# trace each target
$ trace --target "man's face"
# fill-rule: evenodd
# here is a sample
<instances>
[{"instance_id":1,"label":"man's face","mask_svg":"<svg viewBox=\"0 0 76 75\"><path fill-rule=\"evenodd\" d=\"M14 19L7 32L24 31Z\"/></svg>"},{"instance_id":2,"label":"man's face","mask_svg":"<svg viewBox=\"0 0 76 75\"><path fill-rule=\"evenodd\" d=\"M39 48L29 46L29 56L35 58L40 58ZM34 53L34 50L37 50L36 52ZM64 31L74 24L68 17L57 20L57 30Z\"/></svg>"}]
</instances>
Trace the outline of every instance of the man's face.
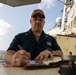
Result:
<instances>
[{"instance_id":1,"label":"man's face","mask_svg":"<svg viewBox=\"0 0 76 75\"><path fill-rule=\"evenodd\" d=\"M35 16L31 18L30 22L32 30L33 31L38 31L39 32L43 30L44 24L45 22L43 17L41 16L43 15L38 14L36 15Z\"/></svg>"}]
</instances>

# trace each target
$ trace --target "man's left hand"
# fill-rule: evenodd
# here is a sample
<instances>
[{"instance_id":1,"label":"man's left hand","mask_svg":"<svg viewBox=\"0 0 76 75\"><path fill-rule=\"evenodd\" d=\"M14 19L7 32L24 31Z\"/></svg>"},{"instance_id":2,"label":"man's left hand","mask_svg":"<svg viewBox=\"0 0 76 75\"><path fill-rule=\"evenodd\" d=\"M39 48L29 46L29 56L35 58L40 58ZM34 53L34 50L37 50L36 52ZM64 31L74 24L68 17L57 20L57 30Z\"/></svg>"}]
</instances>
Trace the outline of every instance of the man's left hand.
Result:
<instances>
[{"instance_id":1,"label":"man's left hand","mask_svg":"<svg viewBox=\"0 0 76 75\"><path fill-rule=\"evenodd\" d=\"M41 63L42 63L43 60L47 60L49 57L52 61L53 57L53 56L52 52L46 49L47 50L42 51L35 59L36 62Z\"/></svg>"}]
</instances>

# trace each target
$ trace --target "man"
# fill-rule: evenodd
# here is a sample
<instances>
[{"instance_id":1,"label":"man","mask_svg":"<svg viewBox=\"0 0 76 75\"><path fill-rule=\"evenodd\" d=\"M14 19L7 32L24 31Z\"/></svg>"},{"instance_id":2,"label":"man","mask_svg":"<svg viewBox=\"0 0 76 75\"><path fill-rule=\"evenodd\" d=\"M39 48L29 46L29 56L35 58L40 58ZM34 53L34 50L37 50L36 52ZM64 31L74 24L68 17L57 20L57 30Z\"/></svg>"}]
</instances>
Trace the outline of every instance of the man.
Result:
<instances>
[{"instance_id":1,"label":"man","mask_svg":"<svg viewBox=\"0 0 76 75\"><path fill-rule=\"evenodd\" d=\"M57 55L61 56L62 54L62 52L55 39L55 38L44 33L43 29L45 22L45 15L43 11L39 9L35 9L37 10L34 10L31 16L30 22L31 26L31 29L28 31L24 33L19 33L21 34L16 35L9 47L6 53L4 58L6 62L7 63L12 64L14 66L22 66L28 63L29 61L29 59L34 60L39 63L40 63L44 60L47 60L48 58L53 59L54 54L55 55Z\"/></svg>"}]
</instances>

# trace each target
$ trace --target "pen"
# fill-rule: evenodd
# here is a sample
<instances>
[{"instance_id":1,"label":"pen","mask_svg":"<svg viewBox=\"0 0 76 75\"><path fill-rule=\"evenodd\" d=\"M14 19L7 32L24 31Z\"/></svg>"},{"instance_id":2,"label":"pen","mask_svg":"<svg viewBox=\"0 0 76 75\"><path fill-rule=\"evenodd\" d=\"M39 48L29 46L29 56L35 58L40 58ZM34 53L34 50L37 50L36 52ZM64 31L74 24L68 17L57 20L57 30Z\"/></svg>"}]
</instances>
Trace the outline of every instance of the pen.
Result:
<instances>
[{"instance_id":1,"label":"pen","mask_svg":"<svg viewBox=\"0 0 76 75\"><path fill-rule=\"evenodd\" d=\"M17 45L20 50L24 50L22 46L21 45Z\"/></svg>"},{"instance_id":2,"label":"pen","mask_svg":"<svg viewBox=\"0 0 76 75\"><path fill-rule=\"evenodd\" d=\"M24 50L22 46L21 45L17 45L20 50ZM31 56L29 56L29 59L31 59Z\"/></svg>"}]
</instances>

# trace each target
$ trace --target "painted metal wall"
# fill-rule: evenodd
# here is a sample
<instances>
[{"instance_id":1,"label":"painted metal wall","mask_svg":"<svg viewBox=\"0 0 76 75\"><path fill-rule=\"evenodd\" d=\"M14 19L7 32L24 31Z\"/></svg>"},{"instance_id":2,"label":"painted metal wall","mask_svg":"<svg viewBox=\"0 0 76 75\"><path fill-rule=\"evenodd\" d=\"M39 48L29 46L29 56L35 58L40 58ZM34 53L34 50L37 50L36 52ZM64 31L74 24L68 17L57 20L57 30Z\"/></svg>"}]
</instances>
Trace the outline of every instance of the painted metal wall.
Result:
<instances>
[{"instance_id":1,"label":"painted metal wall","mask_svg":"<svg viewBox=\"0 0 76 75\"><path fill-rule=\"evenodd\" d=\"M62 36L60 35L56 37L57 41L63 52L63 54L68 55L69 55L69 52L72 52L73 55L76 55L76 36L64 36L66 35Z\"/></svg>"}]
</instances>

